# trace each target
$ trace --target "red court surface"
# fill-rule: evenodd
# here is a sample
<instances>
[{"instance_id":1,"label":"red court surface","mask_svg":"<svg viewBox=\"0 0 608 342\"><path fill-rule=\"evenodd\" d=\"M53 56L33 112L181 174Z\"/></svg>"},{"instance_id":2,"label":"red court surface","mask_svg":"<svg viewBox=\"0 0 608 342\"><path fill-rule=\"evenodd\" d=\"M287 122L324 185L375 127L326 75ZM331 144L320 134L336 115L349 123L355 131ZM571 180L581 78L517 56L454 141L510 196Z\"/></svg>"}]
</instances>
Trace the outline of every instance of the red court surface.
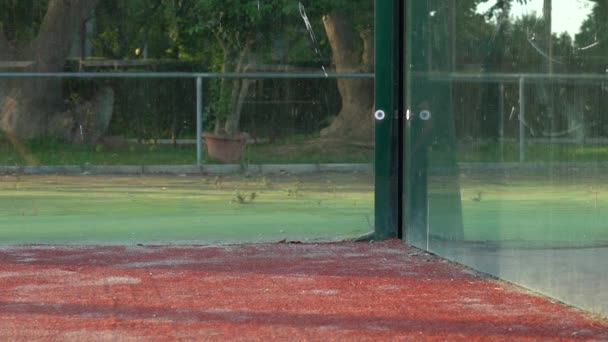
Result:
<instances>
[{"instance_id":1,"label":"red court surface","mask_svg":"<svg viewBox=\"0 0 608 342\"><path fill-rule=\"evenodd\" d=\"M37 246L0 248L0 340L99 341L163 340L322 341L340 341L435 340L440 341L509 340L523 341L556 340L608 340L608 326L606 321L524 291L511 285L492 279L407 246L398 240L378 243L279 244L167 247L67 247Z\"/></svg>"}]
</instances>

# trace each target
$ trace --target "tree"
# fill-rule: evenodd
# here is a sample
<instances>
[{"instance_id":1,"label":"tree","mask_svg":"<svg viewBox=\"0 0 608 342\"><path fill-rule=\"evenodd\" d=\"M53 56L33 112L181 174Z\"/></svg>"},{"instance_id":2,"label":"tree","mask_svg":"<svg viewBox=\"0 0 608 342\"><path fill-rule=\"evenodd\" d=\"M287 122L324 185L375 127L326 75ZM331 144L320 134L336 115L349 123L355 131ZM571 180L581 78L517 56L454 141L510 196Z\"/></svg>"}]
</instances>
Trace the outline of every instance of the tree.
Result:
<instances>
[{"instance_id":1,"label":"tree","mask_svg":"<svg viewBox=\"0 0 608 342\"><path fill-rule=\"evenodd\" d=\"M584 63L579 66L583 68L585 72L594 72L605 73L605 61L608 54L608 2L604 0L588 0L594 4L592 11L587 19L582 24L580 32L576 35L574 44L580 56L584 59Z\"/></svg>"},{"instance_id":2,"label":"tree","mask_svg":"<svg viewBox=\"0 0 608 342\"><path fill-rule=\"evenodd\" d=\"M589 0L593 5L592 10L588 17L581 26L579 33L575 35L574 44L574 51L576 55L574 62L577 71L581 73L605 74L608 60L608 1L602 0ZM593 130L596 135L605 136L608 134L608 121L605 114L605 109L608 105L608 88L605 82L602 83L592 87L577 87L582 90L580 96L584 104L582 113L584 114L584 124L588 130Z\"/></svg>"},{"instance_id":3,"label":"tree","mask_svg":"<svg viewBox=\"0 0 608 342\"><path fill-rule=\"evenodd\" d=\"M192 24L187 31L187 34L203 38L207 38L207 42L215 42L220 55L217 65L222 73L239 73L253 70L257 62L256 53L267 45L267 36L272 30L273 18L280 14L281 5L280 1L262 1L258 2L246 0L193 0L194 4L189 20ZM252 80L244 79L229 80L224 78L220 80L216 94L215 104L212 108L215 119L214 133L222 135L235 135L239 133L240 121L244 100L248 93Z\"/></svg>"},{"instance_id":4,"label":"tree","mask_svg":"<svg viewBox=\"0 0 608 342\"><path fill-rule=\"evenodd\" d=\"M342 109L330 126L321 131L321 137L333 137L359 140L367 143L373 139L373 122L371 115L374 106L373 93L373 81L366 79L337 79L338 86L342 100ZM333 11L323 16L323 22L332 51L332 60L338 73L373 72L374 54L374 43L373 32L369 29L360 30L358 35L363 47L358 50L355 29L351 18L340 12Z\"/></svg>"},{"instance_id":5,"label":"tree","mask_svg":"<svg viewBox=\"0 0 608 342\"><path fill-rule=\"evenodd\" d=\"M368 73L374 71L374 46L373 23L374 3L370 0L347 1L343 0L329 0L315 2L306 7L312 15L321 15L323 25L332 53L332 63L337 73ZM342 139L368 143L373 141L374 123L372 116L374 103L373 94L373 80L365 79L338 79L337 82L342 104L340 111L330 125L321 131L321 137Z\"/></svg>"},{"instance_id":6,"label":"tree","mask_svg":"<svg viewBox=\"0 0 608 342\"><path fill-rule=\"evenodd\" d=\"M0 12L5 13L17 13L23 16L11 19L1 17L0 28L0 61L4 61L1 70L15 70L16 66L30 72L59 72L63 71L75 37L84 22L96 6L98 0L58 0L38 1L31 0L22 2L4 2ZM0 128L9 136L19 139L24 139L51 136L73 141L79 139L93 139L108 127L113 103L113 93L111 89L104 89L92 100L71 108L65 105L62 95L61 79L1 79L0 84L0 109L7 103L13 103L13 110L0 113ZM28 12L33 8L39 11Z\"/></svg>"}]
</instances>

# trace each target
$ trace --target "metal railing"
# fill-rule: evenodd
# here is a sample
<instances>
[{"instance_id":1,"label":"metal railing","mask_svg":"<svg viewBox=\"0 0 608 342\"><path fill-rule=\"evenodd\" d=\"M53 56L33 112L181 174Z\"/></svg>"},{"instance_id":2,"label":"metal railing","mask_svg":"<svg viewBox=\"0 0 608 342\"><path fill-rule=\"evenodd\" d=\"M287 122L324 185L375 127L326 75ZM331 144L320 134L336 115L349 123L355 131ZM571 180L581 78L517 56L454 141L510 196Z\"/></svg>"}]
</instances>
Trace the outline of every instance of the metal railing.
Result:
<instances>
[{"instance_id":1,"label":"metal railing","mask_svg":"<svg viewBox=\"0 0 608 342\"><path fill-rule=\"evenodd\" d=\"M497 83L518 83L523 78L529 82L540 83L548 80L555 81L576 81L580 84L596 84L604 82L608 82L608 74L591 74L587 73L573 74L563 74L555 73L551 74L545 73L473 73L451 72L415 72L411 75L416 78L424 78L435 81L462 81L488 83L490 82Z\"/></svg>"},{"instance_id":2,"label":"metal railing","mask_svg":"<svg viewBox=\"0 0 608 342\"><path fill-rule=\"evenodd\" d=\"M7 78L36 79L45 78L80 79L192 79L195 81L196 93L196 134L197 156L197 166L201 168L203 160L203 144L202 140L203 124L203 79L312 79L373 79L375 75L371 73L301 73L291 72L287 73L275 72L220 73L199 73L177 72L110 72L106 73L90 72L48 72L44 73L28 72L0 72L0 78Z\"/></svg>"},{"instance_id":3,"label":"metal railing","mask_svg":"<svg viewBox=\"0 0 608 342\"><path fill-rule=\"evenodd\" d=\"M84 79L133 79L137 78L158 79L191 79L195 81L196 93L196 124L197 166L202 166L203 154L202 136L203 126L203 79L209 79L349 79L372 79L376 76L372 73L336 73L258 72L234 73L158 72L109 72L105 73L93 72L53 72L45 73L23 72L0 72L0 78L61 78ZM532 73L452 73L430 72L415 72L411 76L432 81L449 82L459 81L464 82L496 83L504 90L504 84L518 84L519 90L519 161L524 162L526 158L525 146L526 142L525 127L526 109L526 101L525 88L528 83L540 83L548 81L574 81L578 84L600 84L608 81L608 74L554 74ZM504 113L501 112L501 125L500 129L501 137L504 133L503 121ZM499 103L503 103L504 91L500 91L502 96L498 99Z\"/></svg>"},{"instance_id":4,"label":"metal railing","mask_svg":"<svg viewBox=\"0 0 608 342\"><path fill-rule=\"evenodd\" d=\"M437 82L456 82L483 83L494 83L498 85L500 90L500 95L498 100L500 110L499 114L500 118L500 123L499 132L501 140L501 155L503 154L504 148L503 144L504 132L504 84L517 84L518 88L519 104L519 128L518 132L519 148L519 162L526 162L526 156L526 86L529 84L537 84L549 81L568 82L573 82L579 85L594 85L608 83L608 74L564 74L532 73L463 73L455 72L451 73L435 72L416 72L411 75L417 79L424 79Z\"/></svg>"}]
</instances>

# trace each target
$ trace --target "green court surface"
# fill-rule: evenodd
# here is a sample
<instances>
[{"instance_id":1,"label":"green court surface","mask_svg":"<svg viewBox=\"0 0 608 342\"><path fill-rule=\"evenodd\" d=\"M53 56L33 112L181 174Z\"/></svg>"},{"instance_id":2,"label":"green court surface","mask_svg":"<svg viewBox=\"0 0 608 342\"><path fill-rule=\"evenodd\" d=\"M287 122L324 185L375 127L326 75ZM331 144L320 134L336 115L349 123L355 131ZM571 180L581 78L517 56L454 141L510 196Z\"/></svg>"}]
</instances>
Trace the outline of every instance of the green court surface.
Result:
<instances>
[{"instance_id":1,"label":"green court surface","mask_svg":"<svg viewBox=\"0 0 608 342\"><path fill-rule=\"evenodd\" d=\"M433 176L429 177L428 216L428 235L431 239L444 240L460 235L465 241L498 244L503 247L524 248L574 248L608 246L608 178L599 172L590 170L561 174L544 170L535 174L518 171L495 170L491 171L481 168L473 172L461 172L459 177L449 176ZM459 227L463 227L463 234L455 234Z\"/></svg>"},{"instance_id":2,"label":"green court surface","mask_svg":"<svg viewBox=\"0 0 608 342\"><path fill-rule=\"evenodd\" d=\"M505 246L530 247L549 247L558 248L603 246L608 245L608 184L605 177L596 175L583 178L558 176L548 177L513 176L508 178L488 177L480 177L473 180L465 180L461 182L461 194L465 239L471 241L499 241Z\"/></svg>"},{"instance_id":3,"label":"green court surface","mask_svg":"<svg viewBox=\"0 0 608 342\"><path fill-rule=\"evenodd\" d=\"M143 244L215 242L246 242L292 240L335 240L355 237L373 230L373 186L371 175L360 173L338 174L325 173L306 175L247 176L90 176L27 176L5 175L0 178L0 241L5 244L56 243Z\"/></svg>"},{"instance_id":4,"label":"green court surface","mask_svg":"<svg viewBox=\"0 0 608 342\"><path fill-rule=\"evenodd\" d=\"M0 242L6 244L56 243L135 244L199 243L204 242L262 242L286 240L308 241L349 239L373 231L373 178L369 173L322 173L302 175L202 176L181 175L145 176L29 176L5 175L0 177ZM580 247L608 245L608 184L602 177L588 178L583 182L570 179L517 176L507 178L462 176L459 183L465 241L499 242L506 246L527 247ZM431 235L434 217L440 217L445 209L433 197L439 190L430 188Z\"/></svg>"}]
</instances>

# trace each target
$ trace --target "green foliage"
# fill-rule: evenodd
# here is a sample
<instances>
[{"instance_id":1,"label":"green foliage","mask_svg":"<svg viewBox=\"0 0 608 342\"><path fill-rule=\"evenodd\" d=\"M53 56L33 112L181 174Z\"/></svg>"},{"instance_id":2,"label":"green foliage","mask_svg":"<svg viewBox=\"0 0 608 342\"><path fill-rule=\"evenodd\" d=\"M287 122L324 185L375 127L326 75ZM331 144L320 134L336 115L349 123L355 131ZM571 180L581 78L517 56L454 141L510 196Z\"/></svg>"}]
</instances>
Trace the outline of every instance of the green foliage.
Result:
<instances>
[{"instance_id":1,"label":"green foliage","mask_svg":"<svg viewBox=\"0 0 608 342\"><path fill-rule=\"evenodd\" d=\"M574 42L574 46L583 59L592 60L605 60L608 55L608 4L606 1L592 0L588 0L594 3L594 7L590 16L582 25L580 33L576 35ZM580 67L587 72L598 72L605 73L605 64L595 65L588 63L581 63Z\"/></svg>"},{"instance_id":2,"label":"green foliage","mask_svg":"<svg viewBox=\"0 0 608 342\"><path fill-rule=\"evenodd\" d=\"M0 25L6 36L9 41L15 40L20 41L25 41L35 39L47 9L48 0L22 0L14 1L4 0L0 2Z\"/></svg>"},{"instance_id":3,"label":"green foliage","mask_svg":"<svg viewBox=\"0 0 608 342\"><path fill-rule=\"evenodd\" d=\"M127 69L131 71L243 71L286 65L299 69L320 68L315 48L320 48L323 65L329 66L331 53L322 22L323 15L338 12L348 18L359 31L373 26L374 0L225 0L100 0L94 14L95 33L92 40L95 57L120 60L143 58L134 51L144 51L150 62L150 66ZM532 44L533 38L539 39L546 26L541 14L515 18L509 15L513 4L527 2L522 0L454 0L456 29L455 36L455 62L463 72L532 73L544 72L547 60ZM122 80L104 82L117 90L116 111L110 128L113 134L145 139L176 136L184 132L191 136L194 131L194 96L189 81ZM339 110L339 96L334 83L320 86L298 81L265 81L255 85L255 93L248 96L241 120L243 129L273 139L292 134L311 134ZM589 0L594 9L575 38L562 33L553 37L554 73L605 73L605 62L608 55L608 2L601 0ZM603 86L560 85L551 88L544 100L537 90L530 90L528 110L539 115L530 124L536 132L546 131L551 122L546 98L549 94L561 104L581 99L578 107L594 136L608 135L608 119L602 114L608 103ZM8 40L31 40L36 36L47 9L49 0L0 0L0 24ZM496 111L496 91L491 84L481 91L479 85L459 83L453 89L460 101L454 109L467 115L456 116L463 136L480 136L480 131L489 131L480 123L486 113ZM215 117L223 121L234 113L235 102L234 81L205 81L205 127L212 127ZM436 9L438 14L432 26L436 30L429 33L431 54L438 69L445 67L447 59L438 57L445 52L446 37L450 37L445 2L429 1L429 6ZM87 99L94 88L78 81L66 81L66 99L75 94ZM312 46L301 16L300 3L305 10L318 37L318 47ZM516 91L508 86L504 105L507 110L518 106ZM557 129L563 131L569 125L564 117L565 106L557 105L555 111L558 120ZM315 102L316 106L271 103L278 99ZM479 13L476 8L481 4L494 4L484 13ZM290 93L305 88L305 100ZM512 135L515 130L513 121L506 124ZM176 61L179 66L160 62L164 60ZM77 70L78 65L71 65L69 70ZM311 94L316 86L318 95ZM466 127L466 121L476 121ZM256 101L264 104L249 104Z\"/></svg>"},{"instance_id":4,"label":"green foliage","mask_svg":"<svg viewBox=\"0 0 608 342\"><path fill-rule=\"evenodd\" d=\"M262 48L267 48L269 44L269 34L273 25L273 20L279 11L280 7L280 2L237 0L216 1L210 0L195 0L188 17L190 24L188 28L184 33L194 37L213 37L215 41L213 70L220 68L222 72L243 72L257 63L254 53L261 53ZM242 107L239 103L244 100L240 92L247 92L246 81L221 79L212 85L212 104L207 111L215 117L215 133L235 134L239 132L240 111ZM221 55L221 62L216 58Z\"/></svg>"},{"instance_id":5,"label":"green foliage","mask_svg":"<svg viewBox=\"0 0 608 342\"><path fill-rule=\"evenodd\" d=\"M452 18L436 4L428 5L439 14L429 19L429 28L434 31L428 37L433 70L444 72L450 65L451 49L446 49L446 44L453 44L450 40L454 39L454 59L456 71L466 73L485 73L506 74L523 73L540 74L547 73L550 67L554 74L604 74L606 56L608 52L607 6L605 1L594 1L595 7L583 25L581 33L572 38L566 33L553 34L547 38L546 19L542 12L516 17L511 14L511 5L517 1L492 1L464 0L455 2L456 31L452 34L446 24ZM608 104L601 85L546 80L542 82L530 82L526 85L527 133L533 137L568 135L571 128L579 123L587 136L605 136L608 131L608 122L602 112ZM499 92L497 83L454 82L453 87L454 101L453 106L461 136L472 136L484 139L497 139L499 130ZM517 84L505 83L503 114L510 116L504 123L504 131L507 137L515 137L518 133L519 96ZM483 3L494 3L485 13L478 13L477 6ZM550 53L548 47L549 40L553 46ZM553 21L554 28L559 26Z\"/></svg>"},{"instance_id":6,"label":"green foliage","mask_svg":"<svg viewBox=\"0 0 608 342\"><path fill-rule=\"evenodd\" d=\"M226 81L220 79L212 79L207 82L209 89L208 93L211 100L205 109L205 120L211 124L217 121L223 121L233 112L232 99L232 95L229 88L221 85Z\"/></svg>"},{"instance_id":7,"label":"green foliage","mask_svg":"<svg viewBox=\"0 0 608 342\"><path fill-rule=\"evenodd\" d=\"M234 0L217 1L213 0L192 0L192 9L180 20L188 22L188 27L181 33L192 38L203 38L209 43L214 39L223 53L222 70L226 72L233 71L239 71L239 54L248 52L268 45L268 39L277 18L280 18L280 1L264 1Z\"/></svg>"},{"instance_id":8,"label":"green foliage","mask_svg":"<svg viewBox=\"0 0 608 342\"><path fill-rule=\"evenodd\" d=\"M190 32L195 34L204 33L211 33L216 36L221 40L228 37L233 38L238 34L249 34L260 31L261 25L272 25L271 18L279 13L280 5L281 1L261 1L239 0L225 0L221 1L209 0L194 0L191 12L187 14L187 18L197 19L192 21L192 25L189 29ZM239 44L239 38L230 42L234 44Z\"/></svg>"},{"instance_id":9,"label":"green foliage","mask_svg":"<svg viewBox=\"0 0 608 342\"><path fill-rule=\"evenodd\" d=\"M141 54L145 53L147 58L191 58L185 48L190 42L185 42L180 32L185 24L181 19L182 14L188 11L189 1L147 0L131 0L127 1L115 0L101 0L97 9L95 17L98 34L93 40L95 55L116 59L141 57L136 50ZM198 44L196 48L204 52L204 45Z\"/></svg>"}]
</instances>

